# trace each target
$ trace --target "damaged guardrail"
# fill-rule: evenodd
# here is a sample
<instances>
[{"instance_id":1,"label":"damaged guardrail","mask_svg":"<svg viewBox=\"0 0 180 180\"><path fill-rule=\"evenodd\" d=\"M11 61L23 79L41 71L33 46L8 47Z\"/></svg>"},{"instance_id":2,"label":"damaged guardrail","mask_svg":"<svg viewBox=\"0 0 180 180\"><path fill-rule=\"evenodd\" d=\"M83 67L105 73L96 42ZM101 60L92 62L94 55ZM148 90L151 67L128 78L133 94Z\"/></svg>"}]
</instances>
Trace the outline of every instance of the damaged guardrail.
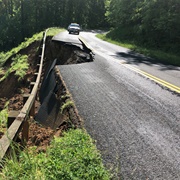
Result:
<instances>
[{"instance_id":1,"label":"damaged guardrail","mask_svg":"<svg viewBox=\"0 0 180 180\"><path fill-rule=\"evenodd\" d=\"M14 111L16 112L11 112L8 119L8 125L7 123L8 128L7 131L0 140L0 160L2 160L10 148L11 145L13 141L15 141L19 133L22 132L22 139L23 141L27 141L28 139L29 128L29 124L27 120L29 116L34 116L35 112L35 102L37 95L38 90L41 78L42 68L43 68L44 54L45 48L46 36L48 29L44 32L41 47L42 48L39 64L36 65L38 66L37 68L38 72L36 73L35 74L35 82L31 82L31 93L29 94L25 94L23 98L24 98L24 105L20 112Z\"/></svg>"}]
</instances>

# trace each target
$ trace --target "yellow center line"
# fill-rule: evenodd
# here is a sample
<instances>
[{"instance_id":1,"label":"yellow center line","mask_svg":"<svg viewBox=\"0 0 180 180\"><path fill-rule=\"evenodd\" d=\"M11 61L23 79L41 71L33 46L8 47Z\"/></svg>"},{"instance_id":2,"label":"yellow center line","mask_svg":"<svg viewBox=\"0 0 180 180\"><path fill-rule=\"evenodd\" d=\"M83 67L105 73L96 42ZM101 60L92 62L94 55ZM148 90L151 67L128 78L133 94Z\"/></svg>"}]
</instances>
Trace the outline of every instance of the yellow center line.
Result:
<instances>
[{"instance_id":1,"label":"yellow center line","mask_svg":"<svg viewBox=\"0 0 180 180\"><path fill-rule=\"evenodd\" d=\"M121 64L124 66L142 75L158 83L159 84L160 84L178 93L180 93L180 87L174 85L161 79L154 76L150 74L148 74L148 73L138 69L130 65L126 64Z\"/></svg>"},{"instance_id":2,"label":"yellow center line","mask_svg":"<svg viewBox=\"0 0 180 180\"><path fill-rule=\"evenodd\" d=\"M95 51L87 42L83 37L79 35L79 40L83 42L86 46L87 47L92 51L93 54Z\"/></svg>"},{"instance_id":3,"label":"yellow center line","mask_svg":"<svg viewBox=\"0 0 180 180\"><path fill-rule=\"evenodd\" d=\"M152 75L147 73L147 72L140 70L130 65L126 64L124 63L126 62L121 62L122 65L142 75L143 76L148 78L170 89L173 91L178 92L176 93L180 93L180 87L174 85L161 79L156 77ZM94 52L95 50L91 47L89 45L86 41L82 36L79 36L79 39L85 43L85 45L89 48Z\"/></svg>"}]
</instances>

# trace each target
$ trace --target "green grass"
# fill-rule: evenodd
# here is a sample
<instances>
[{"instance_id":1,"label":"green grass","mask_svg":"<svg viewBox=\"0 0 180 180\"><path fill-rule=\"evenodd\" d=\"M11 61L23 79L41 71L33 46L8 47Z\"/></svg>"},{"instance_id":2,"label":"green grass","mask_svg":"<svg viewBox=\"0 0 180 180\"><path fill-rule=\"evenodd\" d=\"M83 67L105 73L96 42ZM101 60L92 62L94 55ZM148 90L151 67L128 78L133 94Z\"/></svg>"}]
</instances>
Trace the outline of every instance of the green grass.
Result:
<instances>
[{"instance_id":1,"label":"green grass","mask_svg":"<svg viewBox=\"0 0 180 180\"><path fill-rule=\"evenodd\" d=\"M34 149L30 149L20 153L18 160L14 155L14 158L7 160L0 174L0 179L4 179L8 180L12 179L25 180L83 180L106 180L110 179L110 175L107 170L103 167L101 156L89 135L85 131L80 129L72 130L64 133L63 137L59 138L55 137L46 153L41 153L37 154Z\"/></svg>"},{"instance_id":2,"label":"green grass","mask_svg":"<svg viewBox=\"0 0 180 180\"><path fill-rule=\"evenodd\" d=\"M70 98L70 94L68 93L66 94L61 96L62 101L63 100L67 100L66 99Z\"/></svg>"},{"instance_id":3,"label":"green grass","mask_svg":"<svg viewBox=\"0 0 180 180\"><path fill-rule=\"evenodd\" d=\"M24 42L23 42L17 47L16 47L9 51L5 53L6 52L0 52L0 75L3 74L3 76L0 80L1 81L2 81L9 76L8 75L12 72L15 72L15 75L17 75L19 79L22 79L26 73L26 71L28 68L28 63L27 59L28 57L24 55L25 56L23 56L17 53L21 52L19 51L26 48L31 44L36 41L38 41L42 40L44 31L41 32L36 34L35 34L30 38L26 38ZM60 28L49 28L48 33L47 31L47 36L53 36L62 31L64 31L64 29ZM4 70L3 66L6 61L13 56L15 56L15 58L12 58L12 63L10 69L6 70Z\"/></svg>"},{"instance_id":4,"label":"green grass","mask_svg":"<svg viewBox=\"0 0 180 180\"><path fill-rule=\"evenodd\" d=\"M74 104L69 98L61 107L61 113L63 113L65 109L67 109L74 106Z\"/></svg>"},{"instance_id":5,"label":"green grass","mask_svg":"<svg viewBox=\"0 0 180 180\"><path fill-rule=\"evenodd\" d=\"M0 180L9 180L13 179L26 180L68 180L106 180L110 179L110 175L108 171L104 168L101 156L96 147L93 141L90 137L84 130L78 129L74 130L72 129L65 133L64 133L63 137L54 138L51 144L46 153L42 152L38 154L35 149L37 147L30 148L23 151L18 150L19 154L18 159L15 154L16 153L12 153L11 157L5 160L2 166L0 173ZM21 43L21 45L17 47L6 53L2 52L0 54L0 74L5 72L6 78L10 72L15 72L19 77L23 77L24 73L20 70L26 70L28 66L27 63L27 56L18 55L18 53L21 49L25 48L31 44L32 42L41 40L43 32L41 32L26 40L28 42ZM13 55L14 57L11 66L6 73L3 68L1 68L8 58ZM2 125L7 124L7 107L4 110L0 112L0 120ZM49 36L53 36L63 30L58 28L50 28L47 35ZM73 102L69 100L66 101L61 108L62 113L67 107L73 106ZM62 97L62 99L68 99L69 95ZM12 146L15 150L16 145Z\"/></svg>"},{"instance_id":6,"label":"green grass","mask_svg":"<svg viewBox=\"0 0 180 180\"><path fill-rule=\"evenodd\" d=\"M32 43L36 41L37 41L41 40L43 36L43 32L39 32L41 33L38 33L34 35L30 38L26 38L24 42L22 42L19 46L14 48L11 50L7 52L0 52L0 67L3 67L4 63L12 56L18 53L19 53L20 50L25 48L29 46Z\"/></svg>"},{"instance_id":7,"label":"green grass","mask_svg":"<svg viewBox=\"0 0 180 180\"><path fill-rule=\"evenodd\" d=\"M45 31L40 32L35 34L30 38L25 38L25 41L21 43L18 47L16 47L11 50L7 52L0 52L0 67L4 66L3 65L7 60L7 59L16 54L19 53L20 50L25 48L29 46L31 44L36 41L40 41L42 39L43 35L43 32ZM47 31L47 36L53 36L60 32L64 30L65 29L59 28L49 28L48 33Z\"/></svg>"},{"instance_id":8,"label":"green grass","mask_svg":"<svg viewBox=\"0 0 180 180\"><path fill-rule=\"evenodd\" d=\"M27 69L28 71L29 66L28 61L28 57L27 55L23 55L17 54L13 59L12 57L12 62L10 68L6 71L4 75L0 80L0 82L7 78L10 73L14 72L15 74L18 78L18 80L23 79L24 75L25 76Z\"/></svg>"},{"instance_id":9,"label":"green grass","mask_svg":"<svg viewBox=\"0 0 180 180\"><path fill-rule=\"evenodd\" d=\"M0 112L0 132L4 133L4 128L8 127L7 126L8 114L8 106L9 102L6 102L6 103L3 110L1 111Z\"/></svg>"},{"instance_id":10,"label":"green grass","mask_svg":"<svg viewBox=\"0 0 180 180\"><path fill-rule=\"evenodd\" d=\"M123 41L123 42L119 40L114 40L109 37L106 37L106 34L98 34L97 37L103 40L111 43L114 44L125 47L132 50L145 55L153 58L157 59L157 61L164 63L171 64L173 65L180 66L180 57L178 55L164 52L159 50L150 49L148 48L144 48L138 45L136 45L133 43L131 43L127 42L127 43Z\"/></svg>"},{"instance_id":11,"label":"green grass","mask_svg":"<svg viewBox=\"0 0 180 180\"><path fill-rule=\"evenodd\" d=\"M64 31L66 30L61 28L55 27L51 28L50 27L47 33L47 36L53 36L63 31Z\"/></svg>"}]
</instances>

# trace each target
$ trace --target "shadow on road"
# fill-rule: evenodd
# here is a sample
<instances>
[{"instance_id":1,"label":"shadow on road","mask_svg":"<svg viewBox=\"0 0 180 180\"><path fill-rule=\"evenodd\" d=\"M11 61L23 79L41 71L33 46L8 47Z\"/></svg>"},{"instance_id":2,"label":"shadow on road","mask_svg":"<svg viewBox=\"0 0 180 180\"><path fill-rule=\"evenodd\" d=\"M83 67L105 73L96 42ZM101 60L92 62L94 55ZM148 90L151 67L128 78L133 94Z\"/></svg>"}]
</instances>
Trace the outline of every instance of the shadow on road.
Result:
<instances>
[{"instance_id":1,"label":"shadow on road","mask_svg":"<svg viewBox=\"0 0 180 180\"><path fill-rule=\"evenodd\" d=\"M116 57L119 57L125 60L127 64L141 64L141 63L151 66L156 65L160 65L161 68L160 69L161 71L170 70L179 70L179 67L169 64L162 62L159 60L153 58L147 57L141 54L137 53L133 51L128 51L127 53L123 52L117 52L116 55L117 53Z\"/></svg>"}]
</instances>

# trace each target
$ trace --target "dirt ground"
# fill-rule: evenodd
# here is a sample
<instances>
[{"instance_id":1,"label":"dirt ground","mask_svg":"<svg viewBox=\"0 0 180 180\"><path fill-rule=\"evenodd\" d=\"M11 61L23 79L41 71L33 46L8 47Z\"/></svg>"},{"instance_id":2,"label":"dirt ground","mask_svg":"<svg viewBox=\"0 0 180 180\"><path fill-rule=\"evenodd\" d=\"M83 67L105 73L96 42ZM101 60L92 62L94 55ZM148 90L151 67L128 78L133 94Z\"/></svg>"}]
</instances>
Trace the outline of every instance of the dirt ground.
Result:
<instances>
[{"instance_id":1,"label":"dirt ground","mask_svg":"<svg viewBox=\"0 0 180 180\"><path fill-rule=\"evenodd\" d=\"M30 65L26 75L23 80L19 81L12 72L8 78L0 83L1 90L0 93L0 111L3 110L5 105L7 101L9 102L8 106L8 110L19 111L23 108L23 94L27 94L30 93L30 82L33 82L34 78L34 74L36 70L37 59L39 58L39 48L40 42L35 42L27 48L20 51L19 54L24 54L28 55L29 66ZM51 139L55 136L61 136L62 132L68 129L71 125L65 120L70 119L73 124L73 127L81 126L80 120L74 108L75 107L69 107L64 114L64 120L62 120L63 123L55 129L51 129L50 127L46 127L35 121L32 116L28 121L30 126L29 129L29 139L27 143L27 147L33 146L37 146L37 151L45 151L47 146L50 144ZM44 75L46 71L51 62L56 56L58 53L58 60L60 65L60 59L62 59L62 54L63 49L57 45L52 44L50 36L46 41L45 62L43 68L43 73ZM77 63L81 57L76 57L76 53L72 52L72 47L68 47L68 50L65 57L63 59L63 64L71 62L72 63ZM8 69L12 61L10 57L5 64L4 69ZM2 137L6 130L4 126L0 131L0 138ZM36 99L35 105L36 109L37 114L40 104ZM59 93L59 97L66 91L64 86L62 91L62 88ZM65 102L61 102L62 105ZM67 61L64 60L67 59ZM43 80L43 75L42 77Z\"/></svg>"}]
</instances>

